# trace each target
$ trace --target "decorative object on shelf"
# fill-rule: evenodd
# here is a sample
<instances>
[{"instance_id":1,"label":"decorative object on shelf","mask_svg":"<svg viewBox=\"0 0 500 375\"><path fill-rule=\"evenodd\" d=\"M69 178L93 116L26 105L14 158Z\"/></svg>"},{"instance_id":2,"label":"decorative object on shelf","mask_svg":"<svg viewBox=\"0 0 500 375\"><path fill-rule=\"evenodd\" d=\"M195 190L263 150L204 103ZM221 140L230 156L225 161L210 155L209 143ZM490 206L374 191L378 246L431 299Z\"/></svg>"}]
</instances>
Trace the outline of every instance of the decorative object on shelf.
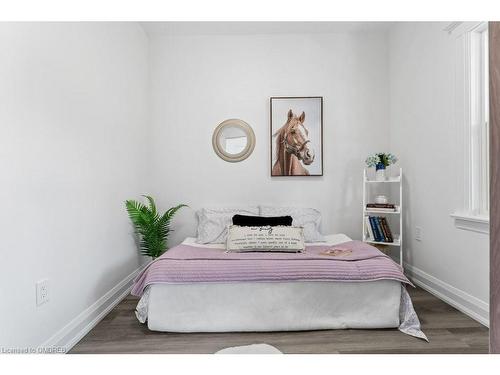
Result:
<instances>
[{"instance_id":1,"label":"decorative object on shelf","mask_svg":"<svg viewBox=\"0 0 500 375\"><path fill-rule=\"evenodd\" d=\"M388 199L387 196L383 195L379 195L375 197L375 203L380 204L386 204L388 203Z\"/></svg>"},{"instance_id":2,"label":"decorative object on shelf","mask_svg":"<svg viewBox=\"0 0 500 375\"><path fill-rule=\"evenodd\" d=\"M132 200L127 200L125 204L128 214L134 226L135 231L139 239L139 250L142 255L153 257L153 260L163 254L168 248L167 246L168 236L170 232L170 223L172 218L179 209L187 206L184 204L169 208L162 216L157 211L156 205L153 198L149 196L144 196L148 201L148 205Z\"/></svg>"},{"instance_id":3,"label":"decorative object on shelf","mask_svg":"<svg viewBox=\"0 0 500 375\"><path fill-rule=\"evenodd\" d=\"M214 150L219 157L224 160L230 162L237 162L242 161L249 157L253 151L255 146L255 136L251 127L244 121L237 119L228 119L219 124L214 131L212 138L212 143Z\"/></svg>"},{"instance_id":4,"label":"decorative object on shelf","mask_svg":"<svg viewBox=\"0 0 500 375\"><path fill-rule=\"evenodd\" d=\"M376 181L386 181L386 167L397 162L397 157L390 153L376 153L376 154L368 157L365 162L368 167L376 167Z\"/></svg>"},{"instance_id":5,"label":"decorative object on shelf","mask_svg":"<svg viewBox=\"0 0 500 375\"><path fill-rule=\"evenodd\" d=\"M271 156L271 176L323 176L323 171L323 98L319 97L270 97Z\"/></svg>"}]
</instances>

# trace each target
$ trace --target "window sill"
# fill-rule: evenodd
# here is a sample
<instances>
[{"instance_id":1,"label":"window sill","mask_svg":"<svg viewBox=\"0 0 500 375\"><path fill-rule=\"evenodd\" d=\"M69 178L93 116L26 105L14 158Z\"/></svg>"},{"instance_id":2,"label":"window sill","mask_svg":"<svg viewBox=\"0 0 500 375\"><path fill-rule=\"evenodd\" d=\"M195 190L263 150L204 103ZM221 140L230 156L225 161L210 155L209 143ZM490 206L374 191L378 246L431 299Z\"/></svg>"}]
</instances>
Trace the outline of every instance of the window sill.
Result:
<instances>
[{"instance_id":1,"label":"window sill","mask_svg":"<svg viewBox=\"0 0 500 375\"><path fill-rule=\"evenodd\" d=\"M489 234L489 217L484 215L475 215L463 213L454 213L449 215L454 218L455 226L460 229L472 231L487 234Z\"/></svg>"}]
</instances>

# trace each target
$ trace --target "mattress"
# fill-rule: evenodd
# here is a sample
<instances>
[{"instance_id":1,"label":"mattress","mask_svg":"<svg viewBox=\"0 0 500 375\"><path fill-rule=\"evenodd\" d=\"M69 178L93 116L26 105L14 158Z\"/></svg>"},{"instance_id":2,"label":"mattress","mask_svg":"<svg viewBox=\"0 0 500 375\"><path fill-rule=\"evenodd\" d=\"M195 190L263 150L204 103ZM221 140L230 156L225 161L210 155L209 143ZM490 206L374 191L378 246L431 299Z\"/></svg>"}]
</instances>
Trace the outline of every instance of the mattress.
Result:
<instances>
[{"instance_id":1,"label":"mattress","mask_svg":"<svg viewBox=\"0 0 500 375\"><path fill-rule=\"evenodd\" d=\"M401 293L400 283L390 279L364 283L326 282L248 282L211 284L161 284L149 286L148 328L157 331L184 332L276 331L363 328L397 328L400 323L399 316Z\"/></svg>"}]
</instances>

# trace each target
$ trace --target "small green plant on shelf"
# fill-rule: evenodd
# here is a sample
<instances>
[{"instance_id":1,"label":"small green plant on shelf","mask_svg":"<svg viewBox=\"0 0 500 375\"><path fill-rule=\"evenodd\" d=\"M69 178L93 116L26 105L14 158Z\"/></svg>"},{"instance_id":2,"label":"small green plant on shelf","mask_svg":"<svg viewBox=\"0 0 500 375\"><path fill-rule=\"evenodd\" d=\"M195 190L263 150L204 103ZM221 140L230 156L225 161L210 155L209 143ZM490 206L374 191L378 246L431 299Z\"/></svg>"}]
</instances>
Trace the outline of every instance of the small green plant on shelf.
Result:
<instances>
[{"instance_id":1,"label":"small green plant on shelf","mask_svg":"<svg viewBox=\"0 0 500 375\"><path fill-rule=\"evenodd\" d=\"M378 170L380 169L384 169L390 165L395 164L398 160L396 156L390 153L377 153L368 157L367 158L365 162L368 167L375 167L377 171Z\"/></svg>"},{"instance_id":2,"label":"small green plant on shelf","mask_svg":"<svg viewBox=\"0 0 500 375\"><path fill-rule=\"evenodd\" d=\"M183 207L188 207L184 204L180 204L174 207L169 208L165 213L161 214L157 211L156 205L154 199L150 196L144 196L149 203L145 204L134 200L127 200L125 203L126 209L134 227L136 233L139 239L139 250L142 255L149 256L154 259L158 257L168 250L168 236L171 231L170 226L171 221L176 212Z\"/></svg>"}]
</instances>

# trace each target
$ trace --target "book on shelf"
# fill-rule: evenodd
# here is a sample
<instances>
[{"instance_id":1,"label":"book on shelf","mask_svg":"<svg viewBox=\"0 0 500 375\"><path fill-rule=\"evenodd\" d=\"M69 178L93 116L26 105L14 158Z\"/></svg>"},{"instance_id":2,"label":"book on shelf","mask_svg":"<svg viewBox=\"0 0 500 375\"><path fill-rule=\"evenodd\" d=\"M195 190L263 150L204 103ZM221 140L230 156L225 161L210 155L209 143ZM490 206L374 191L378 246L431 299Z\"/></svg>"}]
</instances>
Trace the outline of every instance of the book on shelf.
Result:
<instances>
[{"instance_id":1,"label":"book on shelf","mask_svg":"<svg viewBox=\"0 0 500 375\"><path fill-rule=\"evenodd\" d=\"M367 203L367 207L378 208L395 208L396 206L395 204L389 203Z\"/></svg>"},{"instance_id":2,"label":"book on shelf","mask_svg":"<svg viewBox=\"0 0 500 375\"><path fill-rule=\"evenodd\" d=\"M397 209L387 209L371 208L367 208L366 211L368 211L378 213L393 213L397 212Z\"/></svg>"},{"instance_id":3,"label":"book on shelf","mask_svg":"<svg viewBox=\"0 0 500 375\"><path fill-rule=\"evenodd\" d=\"M380 217L379 219L381 223L383 229L387 239L387 242L392 242L394 241L387 219L384 217Z\"/></svg>"},{"instance_id":4,"label":"book on shelf","mask_svg":"<svg viewBox=\"0 0 500 375\"><path fill-rule=\"evenodd\" d=\"M366 206L366 210L377 212L396 212L398 208L395 204L382 204L372 203L368 203Z\"/></svg>"},{"instance_id":5,"label":"book on shelf","mask_svg":"<svg viewBox=\"0 0 500 375\"><path fill-rule=\"evenodd\" d=\"M381 223L380 217L375 217L375 223L376 223L379 234L380 240L378 241L383 242L387 242L386 239Z\"/></svg>"},{"instance_id":6,"label":"book on shelf","mask_svg":"<svg viewBox=\"0 0 500 375\"><path fill-rule=\"evenodd\" d=\"M385 217L373 216L365 216L365 223L367 231L367 238L374 241L379 242L385 242L390 243L394 242L394 238L391 231L387 220Z\"/></svg>"},{"instance_id":7,"label":"book on shelf","mask_svg":"<svg viewBox=\"0 0 500 375\"><path fill-rule=\"evenodd\" d=\"M368 216L365 216L364 220L365 220L366 235L368 239L374 241L375 239L374 233L371 225L370 220Z\"/></svg>"},{"instance_id":8,"label":"book on shelf","mask_svg":"<svg viewBox=\"0 0 500 375\"><path fill-rule=\"evenodd\" d=\"M388 236L381 217L377 217L377 221L381 231L382 232L383 242L389 242L388 240Z\"/></svg>"},{"instance_id":9,"label":"book on shelf","mask_svg":"<svg viewBox=\"0 0 500 375\"><path fill-rule=\"evenodd\" d=\"M371 216L369 217L373 233L374 233L375 241L380 242L382 242L382 238L383 238L379 230L379 226L378 228L376 217Z\"/></svg>"}]
</instances>

